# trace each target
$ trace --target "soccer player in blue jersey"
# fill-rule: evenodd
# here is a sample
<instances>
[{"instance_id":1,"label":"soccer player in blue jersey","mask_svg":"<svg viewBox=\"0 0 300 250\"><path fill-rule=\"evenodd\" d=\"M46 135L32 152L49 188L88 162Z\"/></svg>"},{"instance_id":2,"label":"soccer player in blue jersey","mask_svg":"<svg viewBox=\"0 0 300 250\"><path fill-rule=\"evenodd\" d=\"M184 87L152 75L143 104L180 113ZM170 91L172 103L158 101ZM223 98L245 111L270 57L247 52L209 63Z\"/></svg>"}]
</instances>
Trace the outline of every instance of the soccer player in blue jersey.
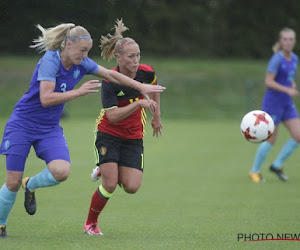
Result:
<instances>
[{"instance_id":1,"label":"soccer player in blue jersey","mask_svg":"<svg viewBox=\"0 0 300 250\"><path fill-rule=\"evenodd\" d=\"M0 188L0 237L4 239L7 235L6 227L8 217L15 201L17 193L21 184L25 192L25 210L32 216L36 211L35 189L57 185L66 180L70 172L70 160L68 147L62 128L59 124L65 102L87 94L97 92L101 85L97 79L85 82L77 89L72 88L88 73L138 90L147 97L147 93L160 92L165 88L158 86L145 85L117 72L100 66L88 57L88 53L92 46L92 40L90 34L85 28L71 24L62 24L52 28L45 29L39 25L37 26L42 34L31 47L46 52L37 65L32 77L30 87L16 105L13 112L6 125L0 150L1 154L6 155L6 183ZM38 174L32 177L27 177L22 180L26 159L32 145L38 157L46 162L47 167ZM155 107L155 102L149 100L151 106Z\"/></svg>"},{"instance_id":2,"label":"soccer player in blue jersey","mask_svg":"<svg viewBox=\"0 0 300 250\"><path fill-rule=\"evenodd\" d=\"M252 169L249 174L251 180L257 183L265 181L259 171L262 164L275 142L278 134L279 124L282 122L289 131L291 136L291 137L282 148L279 154L270 167L270 171L276 174L282 181L287 181L288 177L282 172L282 166L284 162L294 151L298 147L300 140L300 122L297 110L291 98L299 96L294 79L297 70L298 60L298 56L292 52L296 41L296 34L291 28L285 28L280 31L279 40L273 47L274 54L271 58L268 65L265 81L267 88L262 105L263 110L271 115L275 124L275 130L270 139L260 145L256 153Z\"/></svg>"}]
</instances>

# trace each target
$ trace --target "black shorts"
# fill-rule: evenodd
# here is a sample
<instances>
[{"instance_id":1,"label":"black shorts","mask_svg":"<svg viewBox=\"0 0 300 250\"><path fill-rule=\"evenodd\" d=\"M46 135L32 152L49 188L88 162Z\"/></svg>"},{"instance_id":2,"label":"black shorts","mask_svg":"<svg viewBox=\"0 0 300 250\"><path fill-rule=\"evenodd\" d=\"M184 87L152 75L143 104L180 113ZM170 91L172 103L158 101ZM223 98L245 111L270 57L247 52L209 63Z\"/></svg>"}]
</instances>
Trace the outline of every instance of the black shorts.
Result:
<instances>
[{"instance_id":1,"label":"black shorts","mask_svg":"<svg viewBox=\"0 0 300 250\"><path fill-rule=\"evenodd\" d=\"M95 143L96 163L98 166L104 163L113 162L118 163L118 166L124 166L134 168L143 171L144 167L144 156L143 139L126 139L113 136L103 132L98 131Z\"/></svg>"}]
</instances>

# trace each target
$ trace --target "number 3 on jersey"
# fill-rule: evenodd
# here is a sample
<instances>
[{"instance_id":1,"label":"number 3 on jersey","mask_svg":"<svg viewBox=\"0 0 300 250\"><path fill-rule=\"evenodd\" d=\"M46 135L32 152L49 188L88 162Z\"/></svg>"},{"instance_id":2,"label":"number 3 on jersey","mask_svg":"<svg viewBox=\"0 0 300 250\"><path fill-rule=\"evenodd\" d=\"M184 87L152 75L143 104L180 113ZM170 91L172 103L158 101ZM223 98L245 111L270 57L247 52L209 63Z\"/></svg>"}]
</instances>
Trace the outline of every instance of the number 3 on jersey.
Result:
<instances>
[{"instance_id":1,"label":"number 3 on jersey","mask_svg":"<svg viewBox=\"0 0 300 250\"><path fill-rule=\"evenodd\" d=\"M62 92L66 92L66 87L67 87L66 83L62 83L60 86Z\"/></svg>"}]
</instances>

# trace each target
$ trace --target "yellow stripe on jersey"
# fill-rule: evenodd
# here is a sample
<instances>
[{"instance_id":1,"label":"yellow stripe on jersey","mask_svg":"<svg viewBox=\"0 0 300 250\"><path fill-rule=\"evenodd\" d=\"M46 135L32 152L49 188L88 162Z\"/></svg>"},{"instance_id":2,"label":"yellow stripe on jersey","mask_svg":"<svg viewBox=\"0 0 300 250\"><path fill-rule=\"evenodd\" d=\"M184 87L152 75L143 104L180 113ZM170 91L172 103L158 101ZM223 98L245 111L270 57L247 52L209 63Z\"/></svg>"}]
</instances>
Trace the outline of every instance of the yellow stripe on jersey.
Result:
<instances>
[{"instance_id":1,"label":"yellow stripe on jersey","mask_svg":"<svg viewBox=\"0 0 300 250\"><path fill-rule=\"evenodd\" d=\"M110 110L116 108L118 108L118 106L112 106L112 107L104 109L103 110L105 111Z\"/></svg>"},{"instance_id":2,"label":"yellow stripe on jersey","mask_svg":"<svg viewBox=\"0 0 300 250\"><path fill-rule=\"evenodd\" d=\"M141 120L143 127L143 134L145 137L146 134L145 129L147 116L146 113L145 108L142 108L141 111Z\"/></svg>"},{"instance_id":3,"label":"yellow stripe on jersey","mask_svg":"<svg viewBox=\"0 0 300 250\"><path fill-rule=\"evenodd\" d=\"M101 122L101 121L103 118L105 114L105 110L103 109L101 109L100 113L96 120L96 127L98 127L98 126Z\"/></svg>"},{"instance_id":4,"label":"yellow stripe on jersey","mask_svg":"<svg viewBox=\"0 0 300 250\"><path fill-rule=\"evenodd\" d=\"M157 79L156 75L154 75L154 80L150 83L151 85L155 84Z\"/></svg>"}]
</instances>

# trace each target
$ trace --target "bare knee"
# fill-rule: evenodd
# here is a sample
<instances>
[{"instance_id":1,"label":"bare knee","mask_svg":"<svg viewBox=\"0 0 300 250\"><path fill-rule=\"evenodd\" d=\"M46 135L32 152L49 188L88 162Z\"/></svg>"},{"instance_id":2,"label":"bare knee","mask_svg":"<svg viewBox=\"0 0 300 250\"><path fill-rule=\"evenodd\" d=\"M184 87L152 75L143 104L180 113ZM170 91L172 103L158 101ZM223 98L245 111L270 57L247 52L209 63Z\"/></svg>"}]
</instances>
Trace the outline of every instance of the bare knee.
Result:
<instances>
[{"instance_id":1,"label":"bare knee","mask_svg":"<svg viewBox=\"0 0 300 250\"><path fill-rule=\"evenodd\" d=\"M125 183L123 184L122 182L123 187L125 191L126 192L130 194L135 194L139 189L141 185L140 183Z\"/></svg>"},{"instance_id":2,"label":"bare knee","mask_svg":"<svg viewBox=\"0 0 300 250\"><path fill-rule=\"evenodd\" d=\"M6 182L6 185L7 187L10 191L14 192L18 191L21 185L21 179L17 179L15 180L11 180L8 182Z\"/></svg>"},{"instance_id":3,"label":"bare knee","mask_svg":"<svg viewBox=\"0 0 300 250\"><path fill-rule=\"evenodd\" d=\"M62 182L66 180L67 180L68 176L69 178L70 172L70 165L69 167L65 167L59 171L57 172L53 175L56 180L60 182Z\"/></svg>"},{"instance_id":4,"label":"bare knee","mask_svg":"<svg viewBox=\"0 0 300 250\"><path fill-rule=\"evenodd\" d=\"M300 143L300 134L298 135L296 135L292 137L293 139L294 140L298 143Z\"/></svg>"},{"instance_id":5,"label":"bare knee","mask_svg":"<svg viewBox=\"0 0 300 250\"><path fill-rule=\"evenodd\" d=\"M103 179L102 185L105 190L110 193L113 193L115 191L117 184L117 180L111 179L112 180L108 180L104 181Z\"/></svg>"},{"instance_id":6,"label":"bare knee","mask_svg":"<svg viewBox=\"0 0 300 250\"><path fill-rule=\"evenodd\" d=\"M48 167L51 173L56 181L61 182L66 181L70 174L70 170L71 168L70 163L69 163L65 161L60 160L56 160L51 162L48 164Z\"/></svg>"},{"instance_id":7,"label":"bare knee","mask_svg":"<svg viewBox=\"0 0 300 250\"><path fill-rule=\"evenodd\" d=\"M7 174L6 183L7 188L11 191L15 192L18 191L21 185L22 177L22 175L18 176L19 175L14 175L14 176Z\"/></svg>"}]
</instances>

